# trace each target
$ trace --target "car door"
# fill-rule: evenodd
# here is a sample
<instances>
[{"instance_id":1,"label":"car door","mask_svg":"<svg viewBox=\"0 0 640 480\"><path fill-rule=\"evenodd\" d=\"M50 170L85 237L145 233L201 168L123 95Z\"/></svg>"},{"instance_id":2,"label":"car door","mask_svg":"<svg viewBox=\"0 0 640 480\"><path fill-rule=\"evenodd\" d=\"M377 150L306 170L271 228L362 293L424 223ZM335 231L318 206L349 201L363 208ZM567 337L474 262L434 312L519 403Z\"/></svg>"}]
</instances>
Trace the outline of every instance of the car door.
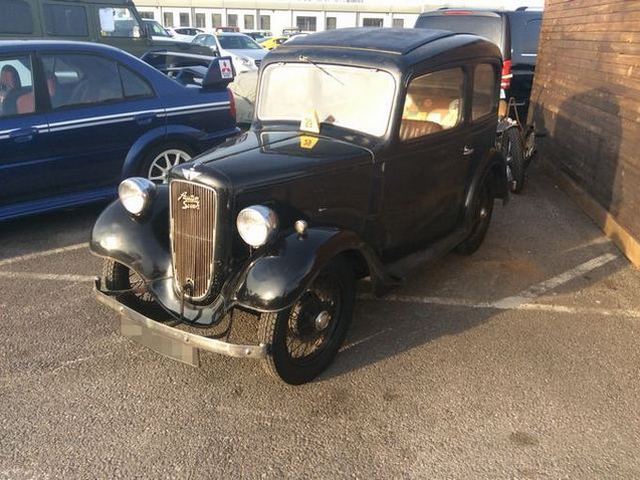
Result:
<instances>
[{"instance_id":1,"label":"car door","mask_svg":"<svg viewBox=\"0 0 640 480\"><path fill-rule=\"evenodd\" d=\"M416 76L410 81L405 97L402 118L397 136L397 148L385 164L383 213L386 235L385 244L388 251L413 249L450 232L458 223L463 206L466 180L469 174L469 159L465 147L465 92L466 74L463 68L455 67Z\"/></svg>"},{"instance_id":2,"label":"car door","mask_svg":"<svg viewBox=\"0 0 640 480\"><path fill-rule=\"evenodd\" d=\"M54 84L50 95L51 110L48 115L49 131L46 144L53 154L50 161L54 166L50 181L56 183L61 193L113 189L118 183L126 156L135 141L152 129L163 128L165 122L160 115L164 110L158 107L153 87L137 72L111 58L87 53L60 52L41 56L47 79Z\"/></svg>"},{"instance_id":3,"label":"car door","mask_svg":"<svg viewBox=\"0 0 640 480\"><path fill-rule=\"evenodd\" d=\"M40 92L35 92L34 85L38 85L34 67L34 56L28 52L9 55L0 55L0 218L4 217L12 206L18 203L34 200L51 193L50 186L47 181L50 152L46 144L47 126L46 116L36 98L36 94L40 99Z\"/></svg>"}]
</instances>

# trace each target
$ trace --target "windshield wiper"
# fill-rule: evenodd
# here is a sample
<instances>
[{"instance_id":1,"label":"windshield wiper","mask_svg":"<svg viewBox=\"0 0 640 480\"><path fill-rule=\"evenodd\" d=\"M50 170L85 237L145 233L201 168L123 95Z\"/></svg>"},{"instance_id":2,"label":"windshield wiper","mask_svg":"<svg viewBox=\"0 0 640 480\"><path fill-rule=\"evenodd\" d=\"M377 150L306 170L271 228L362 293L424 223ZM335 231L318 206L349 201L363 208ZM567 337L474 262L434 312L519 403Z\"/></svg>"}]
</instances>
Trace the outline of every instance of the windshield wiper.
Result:
<instances>
[{"instance_id":1,"label":"windshield wiper","mask_svg":"<svg viewBox=\"0 0 640 480\"><path fill-rule=\"evenodd\" d=\"M311 64L318 69L328 76L335 80L337 82L344 86L345 84L342 82L336 77L328 71L315 62L311 60L306 56L300 54L299 59L299 60L307 62Z\"/></svg>"}]
</instances>

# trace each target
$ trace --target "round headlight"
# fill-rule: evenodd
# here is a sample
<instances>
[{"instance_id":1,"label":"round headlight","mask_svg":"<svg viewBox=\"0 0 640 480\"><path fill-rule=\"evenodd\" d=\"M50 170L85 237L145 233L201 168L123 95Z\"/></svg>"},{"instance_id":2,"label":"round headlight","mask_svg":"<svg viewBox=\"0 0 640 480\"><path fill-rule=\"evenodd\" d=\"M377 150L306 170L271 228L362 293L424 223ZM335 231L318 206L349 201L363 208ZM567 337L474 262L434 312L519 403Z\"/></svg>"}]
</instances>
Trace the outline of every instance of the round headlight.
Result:
<instances>
[{"instance_id":1,"label":"round headlight","mask_svg":"<svg viewBox=\"0 0 640 480\"><path fill-rule=\"evenodd\" d=\"M245 208L238 214L236 223L238 231L242 239L249 245L256 248L265 244L273 235L277 231L278 221L277 216L274 211L267 207L258 205Z\"/></svg>"},{"instance_id":2,"label":"round headlight","mask_svg":"<svg viewBox=\"0 0 640 480\"><path fill-rule=\"evenodd\" d=\"M133 177L124 180L119 184L118 192L120 200L126 210L133 215L139 216L148 208L156 193L156 187L154 183L147 179L140 177Z\"/></svg>"}]
</instances>

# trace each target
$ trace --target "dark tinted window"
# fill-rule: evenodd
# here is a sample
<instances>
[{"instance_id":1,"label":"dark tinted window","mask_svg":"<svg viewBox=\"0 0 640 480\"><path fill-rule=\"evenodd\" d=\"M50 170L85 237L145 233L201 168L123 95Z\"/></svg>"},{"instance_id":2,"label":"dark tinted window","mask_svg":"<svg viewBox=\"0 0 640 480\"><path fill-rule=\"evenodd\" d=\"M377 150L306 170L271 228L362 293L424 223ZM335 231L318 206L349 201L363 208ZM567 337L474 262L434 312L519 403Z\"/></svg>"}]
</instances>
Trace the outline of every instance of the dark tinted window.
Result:
<instances>
[{"instance_id":1,"label":"dark tinted window","mask_svg":"<svg viewBox=\"0 0 640 480\"><path fill-rule=\"evenodd\" d=\"M54 36L88 36L87 18L85 8L81 6L71 5L49 4L44 4L43 6L45 29L47 34Z\"/></svg>"},{"instance_id":2,"label":"dark tinted window","mask_svg":"<svg viewBox=\"0 0 640 480\"><path fill-rule=\"evenodd\" d=\"M502 51L504 47L503 42L503 30L502 26L503 22L502 18L498 16L460 15L426 15L418 18L415 28L428 28L446 30L458 33L466 33L478 35L484 37L497 44Z\"/></svg>"},{"instance_id":3,"label":"dark tinted window","mask_svg":"<svg viewBox=\"0 0 640 480\"><path fill-rule=\"evenodd\" d=\"M154 95L153 90L146 80L126 67L119 65L120 74L124 91L125 97L148 97Z\"/></svg>"},{"instance_id":4,"label":"dark tinted window","mask_svg":"<svg viewBox=\"0 0 640 480\"><path fill-rule=\"evenodd\" d=\"M33 33L33 29L32 14L30 6L23 0L0 0L0 12L3 12L0 16L0 33L27 34Z\"/></svg>"},{"instance_id":5,"label":"dark tinted window","mask_svg":"<svg viewBox=\"0 0 640 480\"><path fill-rule=\"evenodd\" d=\"M42 56L45 72L48 78L53 78L55 83L55 92L52 96L52 107L59 108L80 105L98 104L123 99L122 85L116 62L99 56L79 54L61 54Z\"/></svg>"}]
</instances>

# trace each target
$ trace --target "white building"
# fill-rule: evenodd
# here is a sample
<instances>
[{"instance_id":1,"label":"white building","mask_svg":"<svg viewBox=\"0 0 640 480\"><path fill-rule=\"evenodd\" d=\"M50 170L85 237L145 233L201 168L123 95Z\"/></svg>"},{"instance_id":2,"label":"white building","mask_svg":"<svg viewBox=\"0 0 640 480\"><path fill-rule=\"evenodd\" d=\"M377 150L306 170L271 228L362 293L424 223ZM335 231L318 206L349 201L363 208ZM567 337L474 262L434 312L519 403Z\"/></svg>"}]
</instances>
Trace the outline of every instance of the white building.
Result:
<instances>
[{"instance_id":1,"label":"white building","mask_svg":"<svg viewBox=\"0 0 640 480\"><path fill-rule=\"evenodd\" d=\"M494 8L515 8L526 5L543 7L543 0L456 0L426 3L418 0L261 0L136 0L136 6L143 17L156 19L166 27L191 26L210 28L221 26L235 26L243 30L267 30L276 35L286 28L297 27L307 32L320 31L327 29L361 26L400 27L412 27L420 13L444 6Z\"/></svg>"}]
</instances>

